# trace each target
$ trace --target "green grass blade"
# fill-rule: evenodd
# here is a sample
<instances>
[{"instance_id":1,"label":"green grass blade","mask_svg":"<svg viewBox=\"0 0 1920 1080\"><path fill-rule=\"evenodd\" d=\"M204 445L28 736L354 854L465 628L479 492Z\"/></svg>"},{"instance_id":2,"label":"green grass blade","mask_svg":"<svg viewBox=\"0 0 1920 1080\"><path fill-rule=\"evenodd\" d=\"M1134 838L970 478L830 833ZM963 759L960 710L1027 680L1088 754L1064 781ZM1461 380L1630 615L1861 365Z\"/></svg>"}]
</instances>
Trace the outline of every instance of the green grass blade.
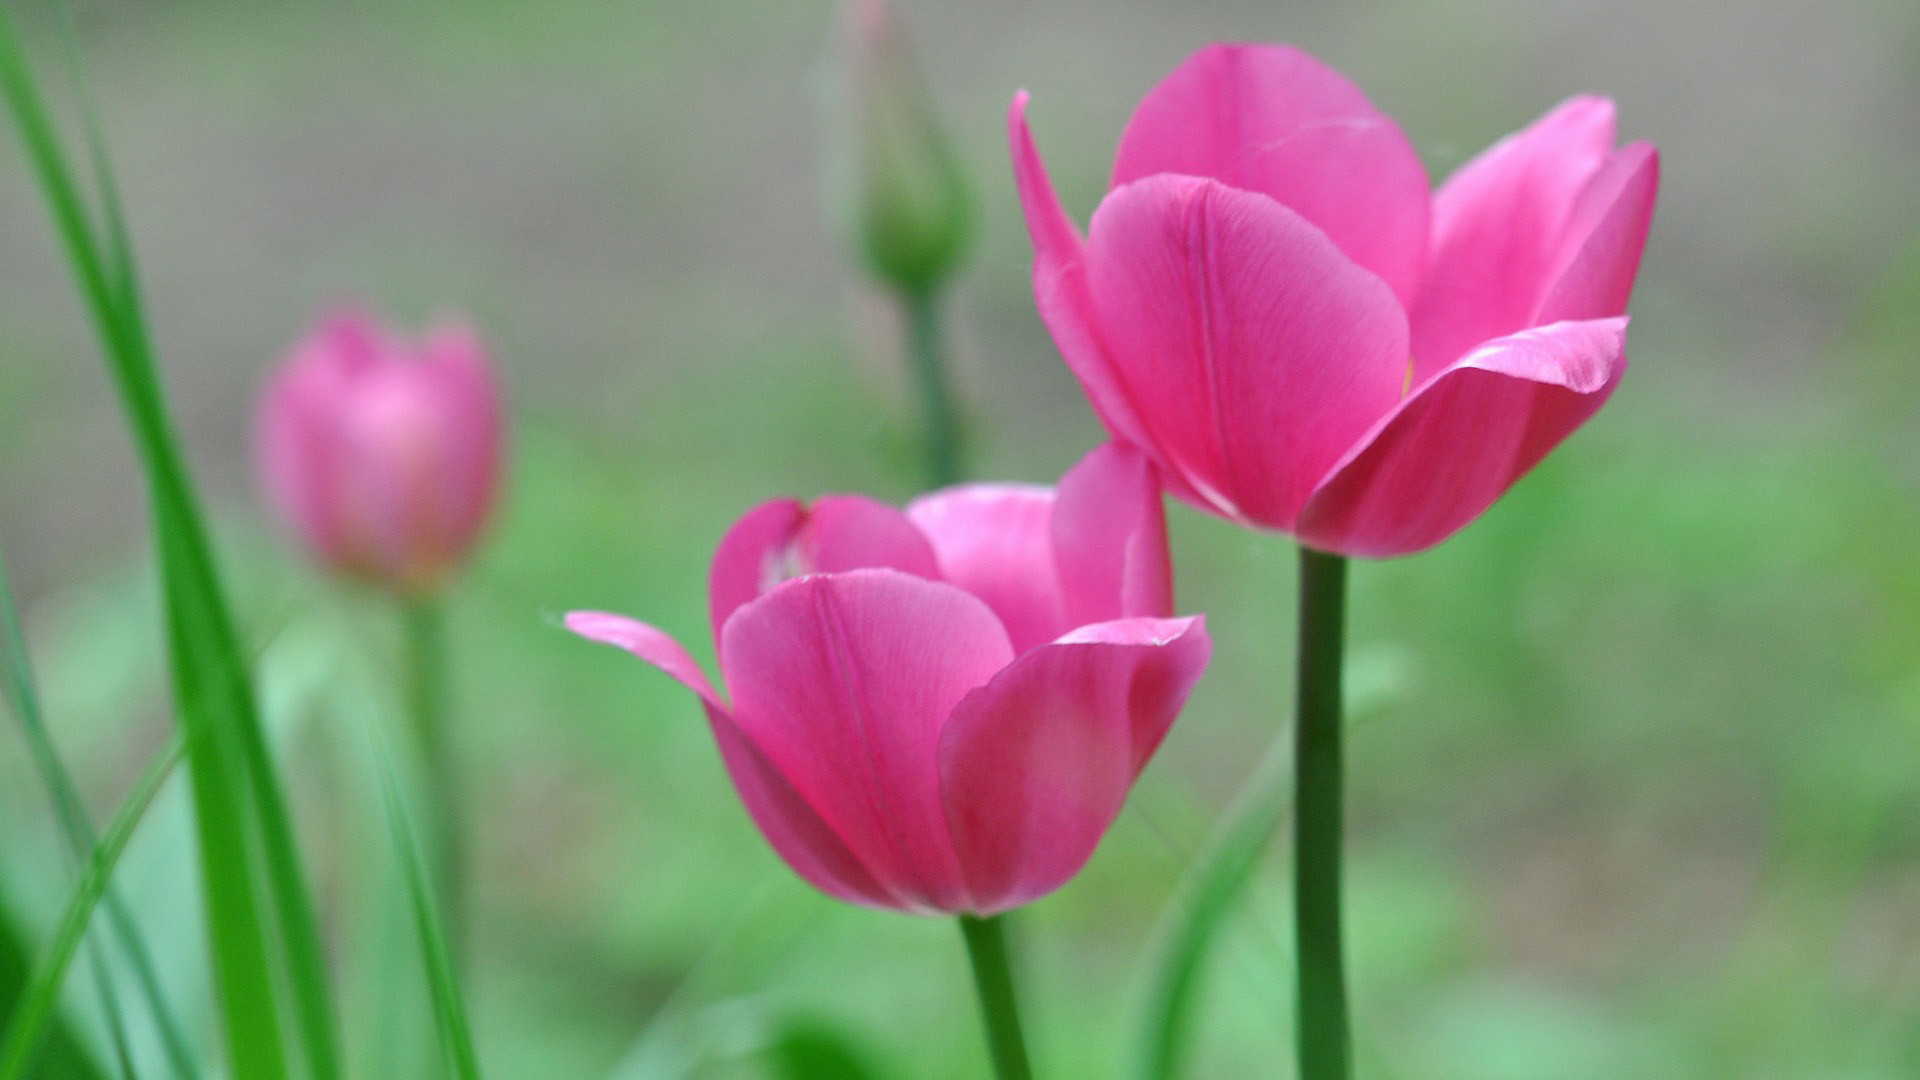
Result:
<instances>
[{"instance_id":1,"label":"green grass blade","mask_svg":"<svg viewBox=\"0 0 1920 1080\"><path fill-rule=\"evenodd\" d=\"M1291 792L1289 741L1277 738L1220 828L1201 853L1156 936L1159 944L1152 968L1132 1071L1133 1080L1170 1080L1179 1075L1190 1034L1198 983L1207 951L1218 927L1230 914L1287 811Z\"/></svg>"},{"instance_id":2,"label":"green grass blade","mask_svg":"<svg viewBox=\"0 0 1920 1080\"><path fill-rule=\"evenodd\" d=\"M27 742L31 759L46 788L76 868L82 867L97 841L75 783L53 743L40 706L24 638L3 562L0 558L0 680ZM147 944L118 890L109 888L103 902L110 927L130 966L175 1075L190 1080L200 1072L178 1019L162 987ZM103 957L95 955L92 966L100 984L108 1021L118 1041L125 1035Z\"/></svg>"},{"instance_id":3,"label":"green grass blade","mask_svg":"<svg viewBox=\"0 0 1920 1080\"><path fill-rule=\"evenodd\" d=\"M24 1080L56 1008L62 980L120 857L157 792L184 755L184 742L177 733L148 765L106 831L64 913L47 953L40 961L0 1040L0 1080Z\"/></svg>"},{"instance_id":4,"label":"green grass blade","mask_svg":"<svg viewBox=\"0 0 1920 1080\"><path fill-rule=\"evenodd\" d=\"M400 794L390 761L381 761L388 825L406 882L441 1041L452 1075L458 1080L480 1080L481 1073L455 971L450 946L436 908L414 826Z\"/></svg>"},{"instance_id":5,"label":"green grass blade","mask_svg":"<svg viewBox=\"0 0 1920 1080\"><path fill-rule=\"evenodd\" d=\"M38 1061L35 1080L107 1080L99 1062L85 1047L84 1042L60 1014L50 1023ZM23 998L32 967L34 949L28 944L29 937L9 912L0 912L0 1016L13 1016Z\"/></svg>"},{"instance_id":6,"label":"green grass blade","mask_svg":"<svg viewBox=\"0 0 1920 1080\"><path fill-rule=\"evenodd\" d=\"M217 576L206 531L159 390L149 337L139 317L131 259L103 252L9 20L0 12L0 86L43 188L122 397L151 491L166 603L175 690L194 755L191 773L214 956L232 1070L252 1080L276 1080L287 1075L275 961L282 961L291 983L310 1074L316 1080L334 1080L338 1061L317 925L303 885L288 817L254 709L249 678ZM264 899L254 872L262 864L267 884ZM114 231L124 245L125 229L116 217ZM117 215L117 200L106 200L108 213Z\"/></svg>"},{"instance_id":7,"label":"green grass blade","mask_svg":"<svg viewBox=\"0 0 1920 1080\"><path fill-rule=\"evenodd\" d=\"M200 581L219 632L213 638L237 675L230 687L240 746L262 832L267 877L288 978L293 988L295 1021L304 1040L311 1080L337 1080L341 1072L329 988L318 925L301 869L291 817L258 718L242 654L222 600L211 554L193 508L189 484L174 452L164 458L176 464L172 474L187 531L193 575ZM109 284L117 300L150 395L157 401L160 393L130 239L118 187L69 29L68 46L104 227ZM156 441L172 444L171 436Z\"/></svg>"}]
</instances>

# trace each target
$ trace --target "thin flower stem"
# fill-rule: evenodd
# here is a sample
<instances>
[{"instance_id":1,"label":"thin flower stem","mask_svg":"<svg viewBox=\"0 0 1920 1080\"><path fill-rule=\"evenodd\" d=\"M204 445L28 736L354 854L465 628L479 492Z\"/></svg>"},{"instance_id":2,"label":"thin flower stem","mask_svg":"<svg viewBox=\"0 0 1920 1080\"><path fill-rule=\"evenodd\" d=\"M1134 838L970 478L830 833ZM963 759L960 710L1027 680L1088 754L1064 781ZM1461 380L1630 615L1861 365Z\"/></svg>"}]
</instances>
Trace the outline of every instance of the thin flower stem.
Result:
<instances>
[{"instance_id":1,"label":"thin flower stem","mask_svg":"<svg viewBox=\"0 0 1920 1080\"><path fill-rule=\"evenodd\" d=\"M1031 1080L1032 1075L1019 1015L1010 964L1003 916L979 917L961 914L958 918L972 967L990 1054L998 1080Z\"/></svg>"},{"instance_id":2,"label":"thin flower stem","mask_svg":"<svg viewBox=\"0 0 1920 1080\"><path fill-rule=\"evenodd\" d=\"M1346 558L1301 548L1295 746L1296 796L1295 833L1295 916L1297 952L1297 1038L1301 1080L1349 1080L1351 1060L1341 921L1343 819L1342 686Z\"/></svg>"},{"instance_id":3,"label":"thin flower stem","mask_svg":"<svg viewBox=\"0 0 1920 1080\"><path fill-rule=\"evenodd\" d=\"M942 488L958 482L962 474L961 433L945 370L938 289L931 287L902 293L908 326L909 349L923 404L927 480L932 488Z\"/></svg>"},{"instance_id":4,"label":"thin flower stem","mask_svg":"<svg viewBox=\"0 0 1920 1080\"><path fill-rule=\"evenodd\" d=\"M442 898L445 926L454 957L462 955L466 914L465 851L461 830L461 789L458 766L449 728L448 672L442 608L437 598L430 597L409 602L404 609L407 658L406 672L409 712L427 788L434 869L434 891Z\"/></svg>"}]
</instances>

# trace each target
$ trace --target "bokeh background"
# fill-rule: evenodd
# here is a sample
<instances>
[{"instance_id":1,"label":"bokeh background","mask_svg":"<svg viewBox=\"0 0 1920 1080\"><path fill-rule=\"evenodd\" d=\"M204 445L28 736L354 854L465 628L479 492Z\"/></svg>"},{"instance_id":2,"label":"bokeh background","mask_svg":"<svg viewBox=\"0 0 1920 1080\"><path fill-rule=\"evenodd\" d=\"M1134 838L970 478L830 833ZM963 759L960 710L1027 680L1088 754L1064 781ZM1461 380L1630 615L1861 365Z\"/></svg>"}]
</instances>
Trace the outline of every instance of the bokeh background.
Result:
<instances>
[{"instance_id":1,"label":"bokeh background","mask_svg":"<svg viewBox=\"0 0 1920 1080\"><path fill-rule=\"evenodd\" d=\"M1115 138L1138 95L1194 47L1218 38L1298 42L1349 74L1404 125L1436 177L1573 92L1614 95L1625 135L1661 145L1666 182L1634 306L1633 369L1609 408L1494 510L1436 552L1354 572L1351 929L1363 1075L1410 1080L1913 1077L1920 1067L1920 7L1907 0L1496 0L900 2L978 193L981 241L949 310L976 476L1050 481L1100 435L1031 307L1026 241L1001 144L1005 103L1023 85L1063 197L1082 219L1099 198ZM322 896L363 1076L428 1075L410 1031L427 1023L367 773L372 733L394 733L395 621L378 601L321 580L266 525L250 471L250 411L264 371L321 305L364 298L408 322L463 309L485 326L508 378L515 426L511 490L495 532L453 600L452 627L477 868L473 1005L481 1049L495 1077L758 1077L777 1067L770 1045L852 1048L880 1077L974 1077L986 1072L957 936L950 924L851 910L812 895L767 850L734 799L691 697L643 666L558 631L555 614L582 605L633 612L704 644L704 566L714 540L743 508L774 493L915 492L915 425L892 307L859 276L824 186L834 11L825 0L144 1L80 4L80 40L125 190L174 404L218 517ZM10 139L0 151L0 531L59 734L103 812L169 725L141 491L117 411L27 173ZM1044 1076L1109 1077L1125 1062L1156 920L1194 852L1287 715L1292 547L1173 507L1182 609L1208 612L1219 649L1211 673L1085 876L1020 919L1030 1023ZM1213 954L1193 1077L1286 1076L1288 914L1281 842ZM172 799L133 850L127 879L182 995L205 991L184 801ZM43 803L13 735L0 739L0 860L8 910L33 935L65 892ZM20 7L53 70L52 25L36 4Z\"/></svg>"}]
</instances>

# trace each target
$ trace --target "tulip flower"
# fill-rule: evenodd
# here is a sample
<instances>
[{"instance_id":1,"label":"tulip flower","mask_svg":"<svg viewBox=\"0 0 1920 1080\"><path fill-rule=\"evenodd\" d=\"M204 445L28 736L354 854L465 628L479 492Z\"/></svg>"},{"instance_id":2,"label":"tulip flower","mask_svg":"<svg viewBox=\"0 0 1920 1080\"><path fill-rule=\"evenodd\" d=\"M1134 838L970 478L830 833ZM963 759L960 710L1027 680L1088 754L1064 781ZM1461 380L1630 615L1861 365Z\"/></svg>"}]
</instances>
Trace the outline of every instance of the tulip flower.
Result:
<instances>
[{"instance_id":1,"label":"tulip flower","mask_svg":"<svg viewBox=\"0 0 1920 1080\"><path fill-rule=\"evenodd\" d=\"M770 844L802 879L842 901L905 912L995 914L1039 898L1063 885L1086 861L1178 713L1211 654L1202 617L1171 618L1170 563L1156 479L1142 456L1111 445L1097 450L1052 488L991 485L945 488L901 510L854 495L763 503L735 524L718 546L710 574L711 620L728 699L711 684L684 648L656 628L616 615L576 611L565 624L585 638L625 648L698 694L739 795Z\"/></svg>"},{"instance_id":2,"label":"tulip flower","mask_svg":"<svg viewBox=\"0 0 1920 1080\"><path fill-rule=\"evenodd\" d=\"M266 390L257 423L260 466L269 497L292 531L320 562L342 575L381 586L399 602L404 618L408 710L424 766L436 839L438 889L444 900L450 938L460 945L464 903L463 845L459 841L459 785L451 735L446 650L438 595L472 550L485 526L500 484L503 418L500 397L484 346L474 331L459 323L446 324L415 341L401 340L365 311L347 309L329 314L294 347Z\"/></svg>"},{"instance_id":3,"label":"tulip flower","mask_svg":"<svg viewBox=\"0 0 1920 1080\"><path fill-rule=\"evenodd\" d=\"M271 501L290 529L320 562L345 576L377 584L400 596L417 597L437 592L468 555L482 532L499 488L503 421L498 391L481 340L467 327L451 323L412 343L396 337L365 311L341 310L326 317L291 350L266 391L259 414L258 443L262 477Z\"/></svg>"},{"instance_id":4,"label":"tulip flower","mask_svg":"<svg viewBox=\"0 0 1920 1080\"><path fill-rule=\"evenodd\" d=\"M1301 541L1293 801L1298 1073L1304 1080L1347 1080L1351 1068L1341 926L1342 776L1341 693L1347 556L1400 556L1434 546L1475 519L1608 399L1625 371L1625 309L1649 229L1658 179L1658 154L1645 142L1616 148L1613 104L1601 98L1574 98L1471 161L1430 197L1425 171L1403 133L1351 83L1302 51L1285 47L1214 45L1197 52L1145 96L1121 137L1109 190L1083 236L1057 200L1025 119L1026 94L1016 95L1008 119L1015 178L1035 250L1034 285L1040 316L1114 438L1151 456L1173 493L1204 510L1251 527L1290 532ZM1172 1075L1174 1046L1163 1040L1148 1050L1160 1076Z\"/></svg>"},{"instance_id":5,"label":"tulip flower","mask_svg":"<svg viewBox=\"0 0 1920 1080\"><path fill-rule=\"evenodd\" d=\"M1057 200L1025 120L1026 94L1015 97L1008 124L1015 174L1036 254L1033 277L1040 315L1112 435L1151 454L1175 494L1204 510L1247 525L1290 532L1323 552L1376 557L1410 554L1438 543L1473 520L1604 403L1624 372L1625 309L1650 222L1658 179L1657 152L1646 142L1615 148L1614 106L1603 98L1574 98L1466 165L1430 198L1425 173L1406 136L1351 83L1303 52L1286 47L1217 44L1199 51L1146 95L1121 137L1109 190L1083 238Z\"/></svg>"}]
</instances>

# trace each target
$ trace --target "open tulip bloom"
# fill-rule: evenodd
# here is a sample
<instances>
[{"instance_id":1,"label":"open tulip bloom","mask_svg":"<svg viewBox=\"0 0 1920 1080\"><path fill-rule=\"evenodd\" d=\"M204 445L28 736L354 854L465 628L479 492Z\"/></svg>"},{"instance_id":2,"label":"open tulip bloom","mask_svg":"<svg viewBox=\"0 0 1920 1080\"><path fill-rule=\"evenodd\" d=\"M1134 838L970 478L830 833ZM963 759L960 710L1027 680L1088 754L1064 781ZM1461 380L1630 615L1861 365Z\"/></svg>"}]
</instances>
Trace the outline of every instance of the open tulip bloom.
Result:
<instances>
[{"instance_id":1,"label":"open tulip bloom","mask_svg":"<svg viewBox=\"0 0 1920 1080\"><path fill-rule=\"evenodd\" d=\"M1471 521L1606 401L1624 370L1625 309L1652 215L1658 155L1647 142L1615 149L1614 109L1606 99L1575 98L1465 165L1431 198L1425 172L1408 139L1347 80L1304 53L1287 47L1215 45L1197 53L1146 95L1121 137L1111 185L1083 240L1056 198L1025 120L1026 94L1017 95L1008 122L1015 174L1035 250L1034 286L1041 317L1110 432L1153 456L1173 492L1202 509L1247 525L1291 532L1320 551L1379 558L1430 548Z\"/></svg>"},{"instance_id":2,"label":"open tulip bloom","mask_svg":"<svg viewBox=\"0 0 1920 1080\"><path fill-rule=\"evenodd\" d=\"M616 615L576 611L565 624L584 637L627 649L699 695L735 789L769 843L798 875L827 894L856 904L911 913L962 915L997 1066L1005 1077L1026 1075L1002 940L992 916L1051 893L1076 874L1092 853L1208 663L1211 648L1202 617L1173 618L1169 555L1159 482L1142 454L1106 445L1068 472L1057 488L972 484L934 492L900 510L856 495L768 502L742 517L719 543L709 576L710 615L728 701L681 646L655 627Z\"/></svg>"},{"instance_id":3,"label":"open tulip bloom","mask_svg":"<svg viewBox=\"0 0 1920 1080\"><path fill-rule=\"evenodd\" d=\"M734 525L717 548L710 575L711 619L728 700L711 685L683 647L653 627L612 614L569 614L567 627L588 638L630 650L699 694L738 793L768 841L797 874L826 893L857 904L916 913L998 914L1064 885L1087 860L1207 664L1211 646L1200 617L1172 618L1169 562L1157 484L1142 456L1112 446L1099 449L1064 477L1058 489L975 484L933 492L901 510L854 495L763 503Z\"/></svg>"},{"instance_id":4,"label":"open tulip bloom","mask_svg":"<svg viewBox=\"0 0 1920 1080\"><path fill-rule=\"evenodd\" d=\"M1285 46L1217 45L1201 49L1147 94L1121 136L1109 190L1083 237L1056 198L1016 94L1008 119L1013 171L1035 250L1033 285L1041 318L1114 439L1150 455L1171 491L1201 509L1247 526L1293 533L1302 544L1294 831L1300 1072L1304 1080L1341 1080L1349 1070L1339 903L1341 832L1340 676L1346 556L1391 557L1430 548L1471 522L1605 402L1625 372L1625 310L1650 223L1658 180L1658 153L1646 142L1615 148L1614 106L1604 98L1576 97L1460 168L1435 194L1407 137L1350 82L1305 53Z\"/></svg>"}]
</instances>

